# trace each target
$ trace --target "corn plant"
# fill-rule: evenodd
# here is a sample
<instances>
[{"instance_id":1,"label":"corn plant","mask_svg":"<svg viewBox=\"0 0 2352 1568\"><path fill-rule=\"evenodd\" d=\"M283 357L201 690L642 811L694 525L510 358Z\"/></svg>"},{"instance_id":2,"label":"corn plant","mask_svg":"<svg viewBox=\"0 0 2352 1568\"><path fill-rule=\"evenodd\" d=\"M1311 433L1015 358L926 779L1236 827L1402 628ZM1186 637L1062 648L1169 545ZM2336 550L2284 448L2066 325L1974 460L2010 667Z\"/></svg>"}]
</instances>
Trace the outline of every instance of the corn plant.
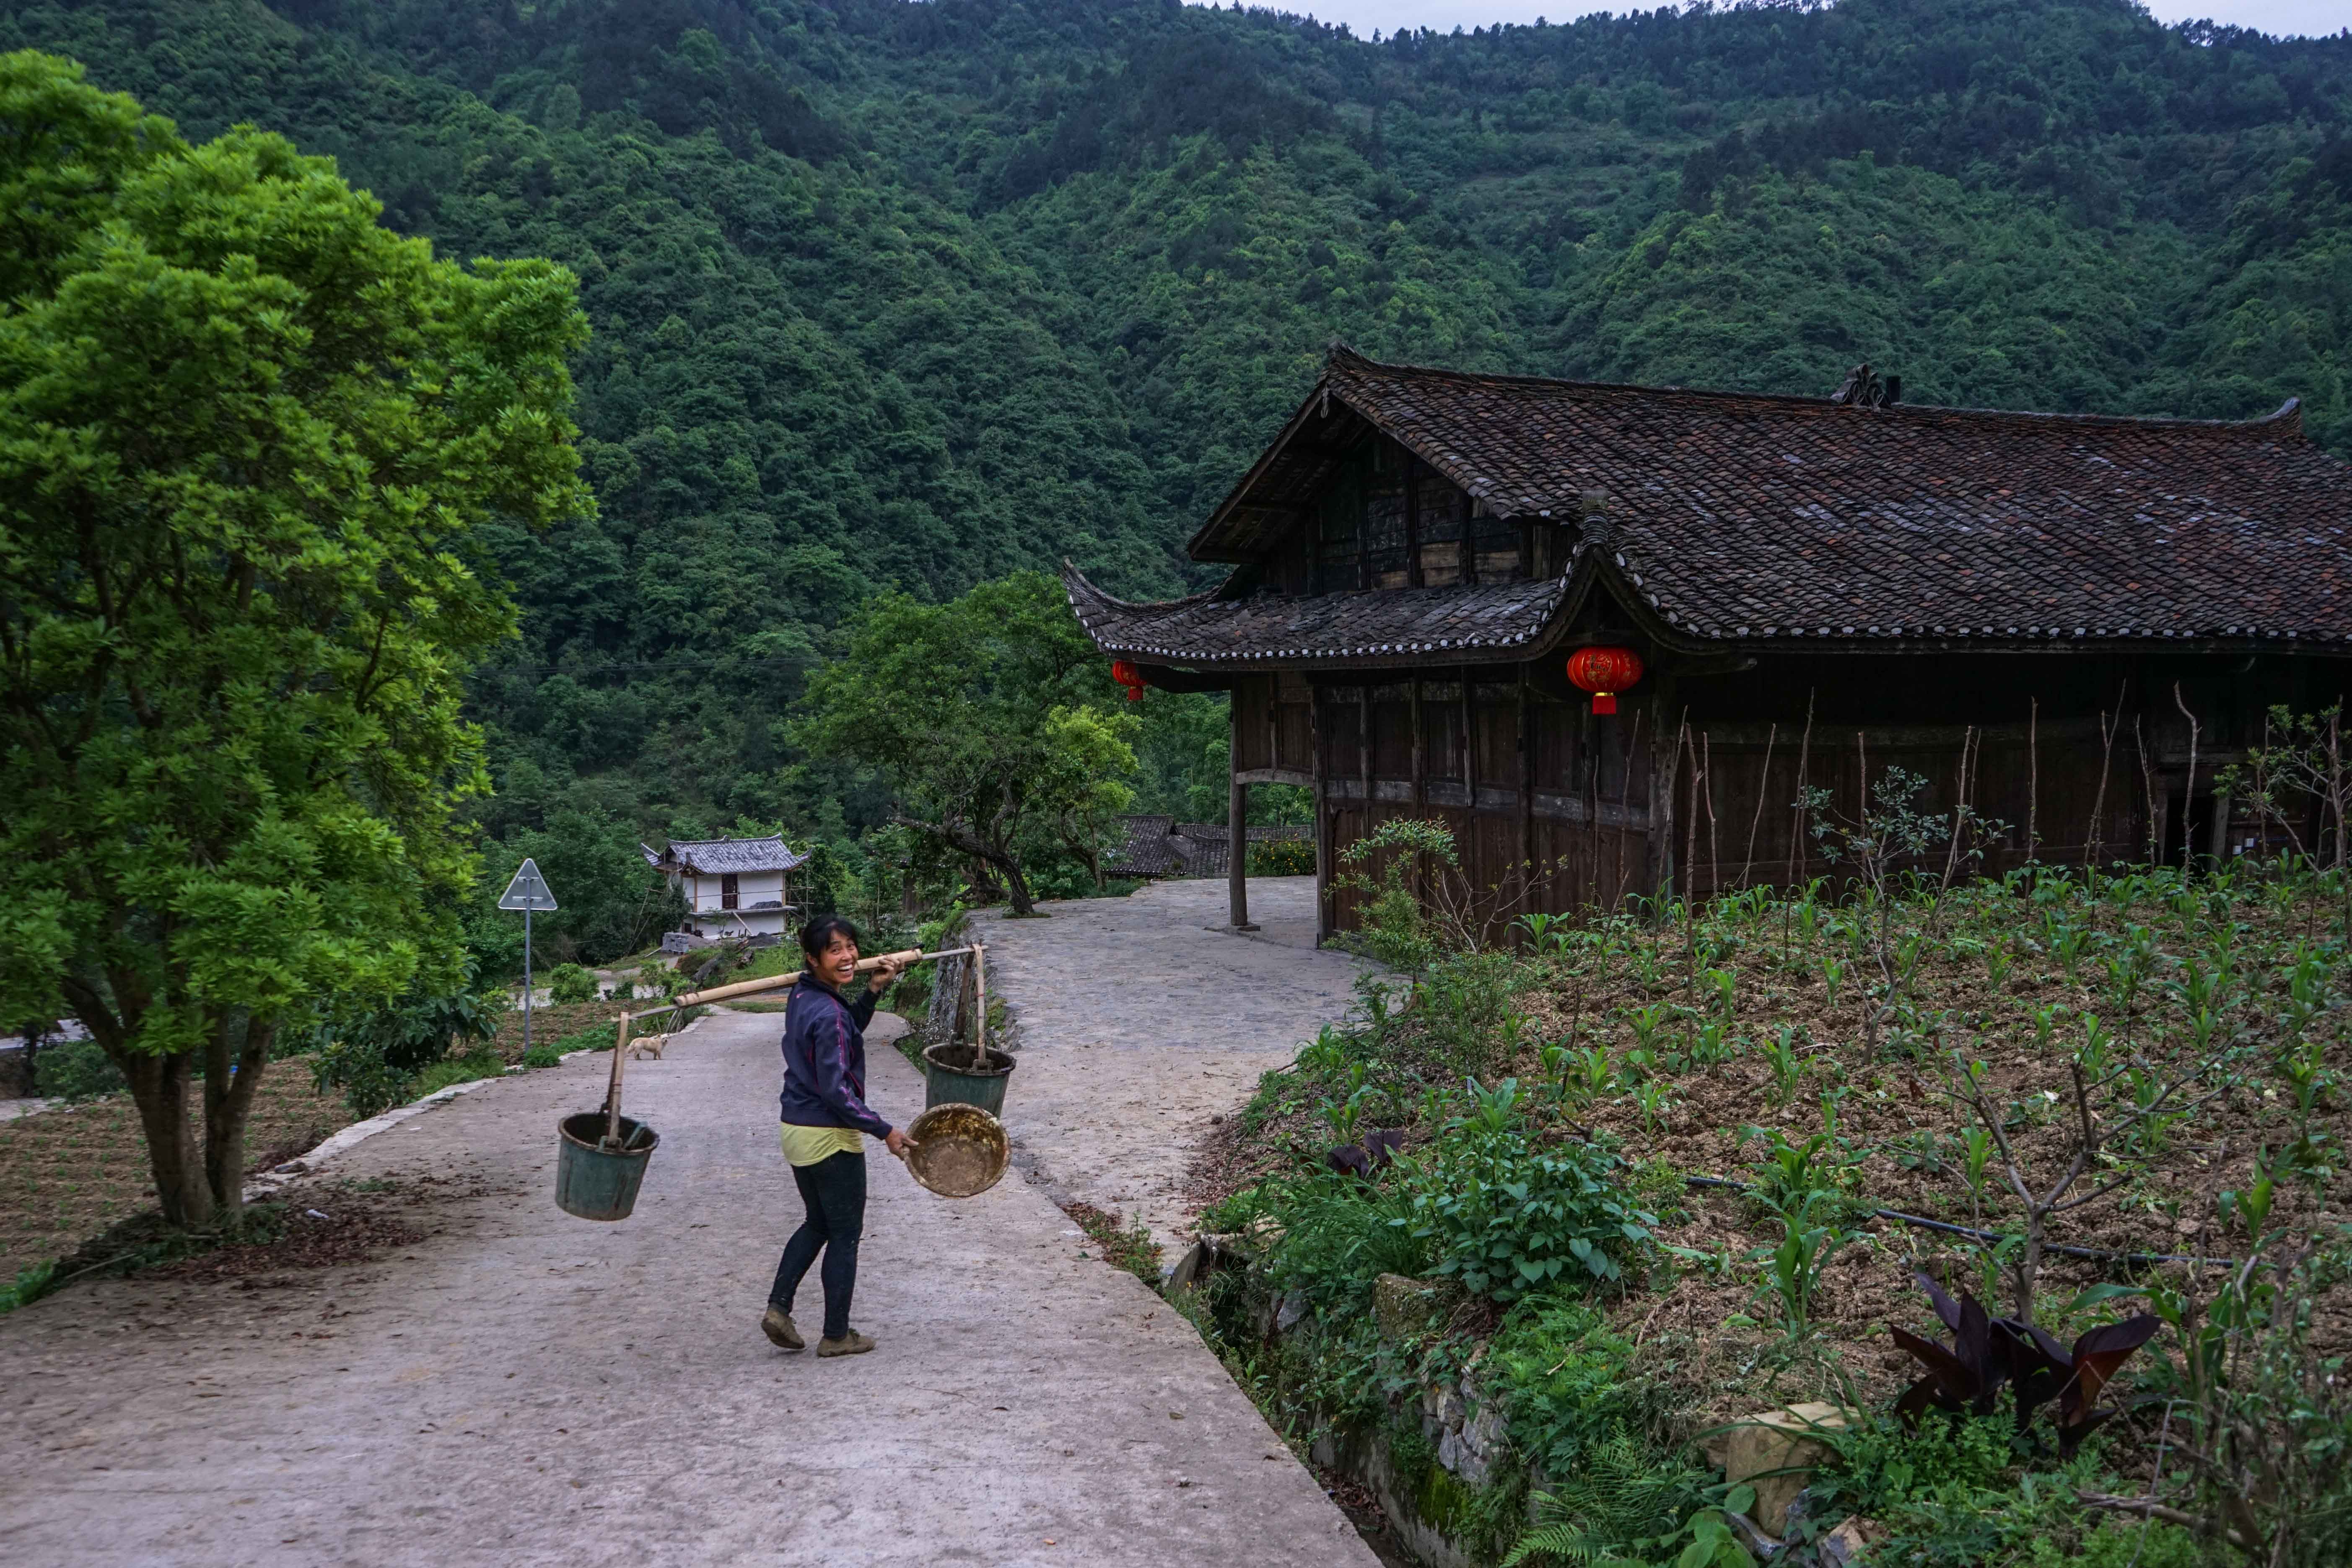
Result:
<instances>
[{"instance_id":1,"label":"corn plant","mask_svg":"<svg viewBox=\"0 0 2352 1568\"><path fill-rule=\"evenodd\" d=\"M1777 1246L1758 1247L1749 1254L1750 1261L1762 1263L1760 1296L1767 1291L1777 1297L1784 1320L1791 1332L1801 1332L1810 1326L1812 1304L1819 1293L1822 1276L1834 1258L1846 1247L1865 1237L1867 1233L1849 1229L1816 1211L1836 1215L1842 1205L1833 1194L1814 1193L1794 1209L1778 1215L1784 1234Z\"/></svg>"},{"instance_id":2,"label":"corn plant","mask_svg":"<svg viewBox=\"0 0 2352 1568\"><path fill-rule=\"evenodd\" d=\"M1774 1074L1774 1109L1784 1107L1793 1096L1805 1070L1805 1064L1797 1054L1794 1042L1801 1026L1786 1026L1780 1029L1764 1048L1765 1059Z\"/></svg>"},{"instance_id":3,"label":"corn plant","mask_svg":"<svg viewBox=\"0 0 2352 1568\"><path fill-rule=\"evenodd\" d=\"M1727 970L1710 968L1702 973L1701 981L1721 1017L1727 1021L1735 1015L1737 977L1735 973Z\"/></svg>"},{"instance_id":4,"label":"corn plant","mask_svg":"<svg viewBox=\"0 0 2352 1568\"><path fill-rule=\"evenodd\" d=\"M1837 1005L1839 994L1845 971L1844 963L1835 959L1825 958L1821 961L1821 970L1827 994L1828 1005L1833 1008Z\"/></svg>"}]
</instances>

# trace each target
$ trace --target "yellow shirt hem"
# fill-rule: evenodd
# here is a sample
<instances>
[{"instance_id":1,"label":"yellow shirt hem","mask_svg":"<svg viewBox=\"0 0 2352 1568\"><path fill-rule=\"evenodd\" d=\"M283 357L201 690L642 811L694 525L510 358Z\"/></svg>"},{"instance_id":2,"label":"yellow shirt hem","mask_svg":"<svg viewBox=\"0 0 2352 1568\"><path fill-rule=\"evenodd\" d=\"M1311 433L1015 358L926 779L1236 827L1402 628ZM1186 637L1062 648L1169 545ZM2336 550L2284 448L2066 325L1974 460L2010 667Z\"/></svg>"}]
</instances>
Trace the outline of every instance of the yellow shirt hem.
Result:
<instances>
[{"instance_id":1,"label":"yellow shirt hem","mask_svg":"<svg viewBox=\"0 0 2352 1568\"><path fill-rule=\"evenodd\" d=\"M804 1166L815 1164L837 1152L862 1152L864 1145L863 1135L858 1130L846 1128L806 1126L781 1122L780 1143L783 1155L791 1165Z\"/></svg>"}]
</instances>

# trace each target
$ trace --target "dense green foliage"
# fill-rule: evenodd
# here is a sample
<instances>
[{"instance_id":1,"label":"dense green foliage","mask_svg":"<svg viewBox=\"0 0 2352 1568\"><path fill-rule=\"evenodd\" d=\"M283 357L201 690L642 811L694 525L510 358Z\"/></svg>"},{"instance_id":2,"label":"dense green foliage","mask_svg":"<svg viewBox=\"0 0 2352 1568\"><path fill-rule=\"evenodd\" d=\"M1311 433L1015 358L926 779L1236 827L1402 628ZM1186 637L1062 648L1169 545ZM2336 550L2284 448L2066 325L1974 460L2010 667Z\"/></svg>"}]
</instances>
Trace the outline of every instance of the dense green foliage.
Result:
<instances>
[{"instance_id":1,"label":"dense green foliage","mask_svg":"<svg viewBox=\"0 0 2352 1568\"><path fill-rule=\"evenodd\" d=\"M177 1225L239 1206L246 1115L278 1029L300 1025L319 994L383 1001L458 960L457 901L469 888L473 861L451 809L485 784L480 734L460 714L462 670L511 632L515 610L485 563L480 531L493 516L517 530L591 510L571 442L569 357L586 336L569 274L541 260L454 264L377 225L375 205L278 135L242 129L195 145L128 99L83 85L78 66L25 52L0 58L0 1017L79 1016L128 1080L142 1114L164 1215ZM202 1139L188 1100L203 1074Z\"/></svg>"},{"instance_id":2,"label":"dense green foliage","mask_svg":"<svg viewBox=\"0 0 2352 1568\"><path fill-rule=\"evenodd\" d=\"M1825 392L1859 359L1902 374L1915 401L2246 416L2299 394L2320 439L2352 445L2342 353L2352 310L2352 39L2281 42L2204 25L2165 30L2123 0L1875 0L1698 8L1371 42L1294 17L1146 0L577 0L523 7L445 0L114 0L93 5L0 0L0 42L66 52L204 136L247 120L326 154L387 204L386 223L461 255L546 255L575 269L596 338L578 361L583 453L601 510L544 535L506 527L495 547L524 607L521 645L471 686L499 792L480 815L501 845L570 811L621 837L773 823L843 847L887 816L887 790L870 773L805 755L782 728L807 672L838 652L845 616L884 589L930 600L1068 554L1117 592L1156 595L1202 580L1180 546L1290 407L1333 336L1385 357L1605 378ZM1139 805L1194 818L1223 816L1213 701L1153 697L1139 748Z\"/></svg>"}]
</instances>

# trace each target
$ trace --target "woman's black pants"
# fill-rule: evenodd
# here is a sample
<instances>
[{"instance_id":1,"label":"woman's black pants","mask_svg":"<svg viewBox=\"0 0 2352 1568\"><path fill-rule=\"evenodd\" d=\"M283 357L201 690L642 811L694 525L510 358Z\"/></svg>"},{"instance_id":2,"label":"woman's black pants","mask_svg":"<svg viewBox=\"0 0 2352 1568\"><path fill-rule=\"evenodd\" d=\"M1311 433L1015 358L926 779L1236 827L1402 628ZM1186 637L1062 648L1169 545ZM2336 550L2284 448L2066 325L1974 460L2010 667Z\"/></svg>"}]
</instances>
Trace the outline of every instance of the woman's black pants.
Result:
<instances>
[{"instance_id":1,"label":"woman's black pants","mask_svg":"<svg viewBox=\"0 0 2352 1568\"><path fill-rule=\"evenodd\" d=\"M812 1165L792 1167L807 1215L784 1247L771 1292L770 1304L789 1314L799 1285L822 1249L824 1259L820 1273L824 1302L823 1337L838 1340L847 1335L866 1191L866 1155L862 1152L839 1152Z\"/></svg>"}]
</instances>

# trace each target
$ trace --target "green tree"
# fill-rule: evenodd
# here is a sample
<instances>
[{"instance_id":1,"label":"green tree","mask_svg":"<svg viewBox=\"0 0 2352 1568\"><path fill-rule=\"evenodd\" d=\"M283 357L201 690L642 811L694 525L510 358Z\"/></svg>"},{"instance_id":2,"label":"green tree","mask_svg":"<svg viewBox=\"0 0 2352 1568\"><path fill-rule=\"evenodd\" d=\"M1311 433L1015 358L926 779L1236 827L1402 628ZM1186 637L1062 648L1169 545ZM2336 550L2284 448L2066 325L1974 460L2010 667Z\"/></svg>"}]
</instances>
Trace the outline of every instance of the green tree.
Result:
<instances>
[{"instance_id":1,"label":"green tree","mask_svg":"<svg viewBox=\"0 0 2352 1568\"><path fill-rule=\"evenodd\" d=\"M280 1024L311 1016L320 997L389 999L458 970L456 901L472 881L472 858L451 823L451 803L484 785L480 736L459 714L461 672L515 627L512 604L476 563L475 531L493 516L539 523L589 509L572 445L566 356L586 339L570 275L545 261L454 265L378 225L379 205L280 138L240 128L199 147L128 99L88 88L79 65L25 52L0 58L0 1016L70 1010L125 1074L141 1116L163 1215L197 1225L241 1205L246 1117ZM202 1079L201 1130L189 1099Z\"/></svg>"},{"instance_id":2,"label":"green tree","mask_svg":"<svg viewBox=\"0 0 2352 1568\"><path fill-rule=\"evenodd\" d=\"M1043 772L1037 782L1038 797L1047 805L1053 841L1084 864L1098 892L1105 885L1101 856L1121 837L1118 817L1132 805L1136 793L1121 780L1134 772L1138 763L1131 742L1141 722L1127 714L1085 707L1058 707L1049 711L1040 735Z\"/></svg>"},{"instance_id":3,"label":"green tree","mask_svg":"<svg viewBox=\"0 0 2352 1568\"><path fill-rule=\"evenodd\" d=\"M1109 703L1106 665L1072 617L1059 584L1041 574L1026 573L987 583L948 603L932 606L896 594L879 597L851 625L845 657L812 676L793 732L794 742L815 752L847 757L879 771L896 795L892 820L983 865L1003 879L1015 913L1034 912L1024 863L1037 839L1118 808L1102 786L1134 769L1133 721L1122 713L1077 718L1079 708Z\"/></svg>"}]
</instances>

